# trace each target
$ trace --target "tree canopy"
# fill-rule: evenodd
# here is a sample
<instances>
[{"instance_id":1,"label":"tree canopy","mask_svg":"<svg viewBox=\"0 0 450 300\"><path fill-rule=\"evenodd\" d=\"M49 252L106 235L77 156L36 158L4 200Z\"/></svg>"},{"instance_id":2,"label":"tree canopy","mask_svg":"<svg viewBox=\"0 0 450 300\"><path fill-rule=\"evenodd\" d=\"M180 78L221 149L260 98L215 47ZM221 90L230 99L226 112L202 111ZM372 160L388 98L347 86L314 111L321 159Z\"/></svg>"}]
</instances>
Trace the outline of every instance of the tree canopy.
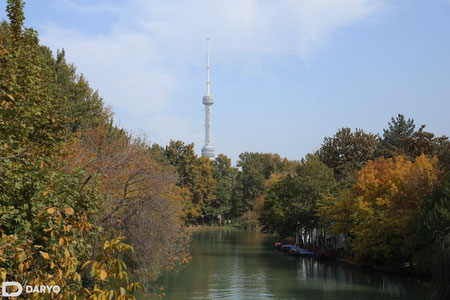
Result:
<instances>
[{"instance_id":1,"label":"tree canopy","mask_svg":"<svg viewBox=\"0 0 450 300\"><path fill-rule=\"evenodd\" d=\"M311 155L307 155L297 168L295 175L287 175L272 185L265 198L261 220L266 231L275 231L283 236L291 235L299 226L305 228L314 228L317 224L318 220L316 214L317 204L323 197L328 195L335 187L336 183L332 171L319 160L317 156Z\"/></svg>"},{"instance_id":2,"label":"tree canopy","mask_svg":"<svg viewBox=\"0 0 450 300\"><path fill-rule=\"evenodd\" d=\"M350 190L344 190L336 196L326 198L320 204L318 214L322 219L335 233L346 234L350 247L355 253L359 261L372 261L376 263L396 265L409 261L413 249L410 238L412 221L423 201L423 197L431 194L438 181L440 172L438 166L437 158L429 158L423 154L413 162L404 156L398 156L394 159L379 158L369 162L358 174L358 180Z\"/></svg>"},{"instance_id":3,"label":"tree canopy","mask_svg":"<svg viewBox=\"0 0 450 300\"><path fill-rule=\"evenodd\" d=\"M360 170L369 159L373 159L377 143L377 135L370 133L366 133L360 129L356 129L353 133L350 128L342 128L332 137L325 137L321 147L318 152L318 155L321 161L327 166L333 170L336 180L341 181L349 178L353 178L357 171Z\"/></svg>"}]
</instances>

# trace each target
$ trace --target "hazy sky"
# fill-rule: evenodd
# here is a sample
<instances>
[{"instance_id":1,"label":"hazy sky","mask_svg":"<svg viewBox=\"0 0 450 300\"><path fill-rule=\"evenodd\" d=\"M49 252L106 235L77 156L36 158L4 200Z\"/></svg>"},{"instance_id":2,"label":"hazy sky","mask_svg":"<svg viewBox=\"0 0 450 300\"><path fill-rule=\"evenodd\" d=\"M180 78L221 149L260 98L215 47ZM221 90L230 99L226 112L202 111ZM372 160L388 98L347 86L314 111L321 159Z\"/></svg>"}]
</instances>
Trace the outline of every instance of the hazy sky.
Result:
<instances>
[{"instance_id":1,"label":"hazy sky","mask_svg":"<svg viewBox=\"0 0 450 300\"><path fill-rule=\"evenodd\" d=\"M215 99L213 107L213 142L217 153L223 153L235 159L243 151L276 152L291 159L299 159L307 153L318 149L324 137L333 135L340 127L360 128L375 133L382 132L391 116L402 113L440 135L450 135L450 1L442 0L287 0L283 1L267 0L146 0L97 1L87 0L28 0L26 6L26 25L38 30L42 42L55 50L65 48L67 57L100 93L113 109L117 123L137 134L146 133L152 141L164 145L172 138L194 143L199 154L204 140L204 109L201 99L205 91L205 39L208 28L211 36L211 89Z\"/></svg>"}]
</instances>

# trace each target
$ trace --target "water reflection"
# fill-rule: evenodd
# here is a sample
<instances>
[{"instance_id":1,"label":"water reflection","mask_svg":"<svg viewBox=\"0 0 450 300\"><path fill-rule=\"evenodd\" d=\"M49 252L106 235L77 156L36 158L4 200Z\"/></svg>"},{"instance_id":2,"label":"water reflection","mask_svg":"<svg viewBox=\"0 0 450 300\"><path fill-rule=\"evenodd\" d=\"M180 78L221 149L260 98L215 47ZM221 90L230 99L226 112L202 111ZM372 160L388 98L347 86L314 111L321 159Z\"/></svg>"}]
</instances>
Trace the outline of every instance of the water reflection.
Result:
<instances>
[{"instance_id":1,"label":"water reflection","mask_svg":"<svg viewBox=\"0 0 450 300\"><path fill-rule=\"evenodd\" d=\"M334 262L320 263L311 258L303 257L293 257L274 249L273 244L275 240L272 236L251 232L236 230L222 230L197 231L193 233L193 260L182 272L165 277L162 282L166 287L167 296L163 299L331 299L418 299L426 299L427 290L405 277L358 269Z\"/></svg>"}]
</instances>

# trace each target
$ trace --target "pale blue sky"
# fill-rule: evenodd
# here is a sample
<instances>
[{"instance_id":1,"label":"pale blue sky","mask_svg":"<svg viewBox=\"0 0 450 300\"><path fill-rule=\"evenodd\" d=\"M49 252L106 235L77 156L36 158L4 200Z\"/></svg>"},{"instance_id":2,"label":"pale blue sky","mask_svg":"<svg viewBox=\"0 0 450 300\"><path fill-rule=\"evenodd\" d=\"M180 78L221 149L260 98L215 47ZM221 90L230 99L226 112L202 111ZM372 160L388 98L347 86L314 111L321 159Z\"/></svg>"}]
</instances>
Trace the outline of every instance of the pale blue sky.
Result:
<instances>
[{"instance_id":1,"label":"pale blue sky","mask_svg":"<svg viewBox=\"0 0 450 300\"><path fill-rule=\"evenodd\" d=\"M64 47L69 61L73 62L112 107L118 124L137 133L146 133L152 141L164 145L171 139L181 139L187 142L195 142L198 154L203 144L204 113L201 98L205 91L205 38L208 28L211 34L212 68L211 88L216 101L213 107L213 142L217 153L223 153L235 159L243 151L276 152L290 159L299 159L307 153L318 149L324 137L333 135L340 127L360 128L375 133L382 132L391 116L402 113L440 135L450 135L450 0L402 0L394 1L372 0L288 0L278 1L256 0L186 0L170 1L118 0L114 1L40 0L26 3L26 25L38 30L43 43L55 50Z\"/></svg>"}]
</instances>

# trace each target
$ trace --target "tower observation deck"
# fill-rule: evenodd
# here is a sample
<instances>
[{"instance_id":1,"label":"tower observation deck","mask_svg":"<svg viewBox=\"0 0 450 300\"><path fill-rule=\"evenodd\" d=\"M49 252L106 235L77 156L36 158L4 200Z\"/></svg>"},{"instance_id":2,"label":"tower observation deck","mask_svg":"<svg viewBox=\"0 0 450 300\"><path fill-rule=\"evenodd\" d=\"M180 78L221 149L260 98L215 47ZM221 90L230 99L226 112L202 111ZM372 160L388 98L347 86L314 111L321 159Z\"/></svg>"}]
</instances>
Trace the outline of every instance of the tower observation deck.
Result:
<instances>
[{"instance_id":1,"label":"tower observation deck","mask_svg":"<svg viewBox=\"0 0 450 300\"><path fill-rule=\"evenodd\" d=\"M213 146L211 140L211 116L212 106L214 102L213 95L210 94L210 49L209 42L210 40L208 35L207 42L207 76L206 87L207 85L206 95L203 96L203 103L205 106L205 144L201 151L203 156L209 157L210 159L214 159L215 155Z\"/></svg>"}]
</instances>

